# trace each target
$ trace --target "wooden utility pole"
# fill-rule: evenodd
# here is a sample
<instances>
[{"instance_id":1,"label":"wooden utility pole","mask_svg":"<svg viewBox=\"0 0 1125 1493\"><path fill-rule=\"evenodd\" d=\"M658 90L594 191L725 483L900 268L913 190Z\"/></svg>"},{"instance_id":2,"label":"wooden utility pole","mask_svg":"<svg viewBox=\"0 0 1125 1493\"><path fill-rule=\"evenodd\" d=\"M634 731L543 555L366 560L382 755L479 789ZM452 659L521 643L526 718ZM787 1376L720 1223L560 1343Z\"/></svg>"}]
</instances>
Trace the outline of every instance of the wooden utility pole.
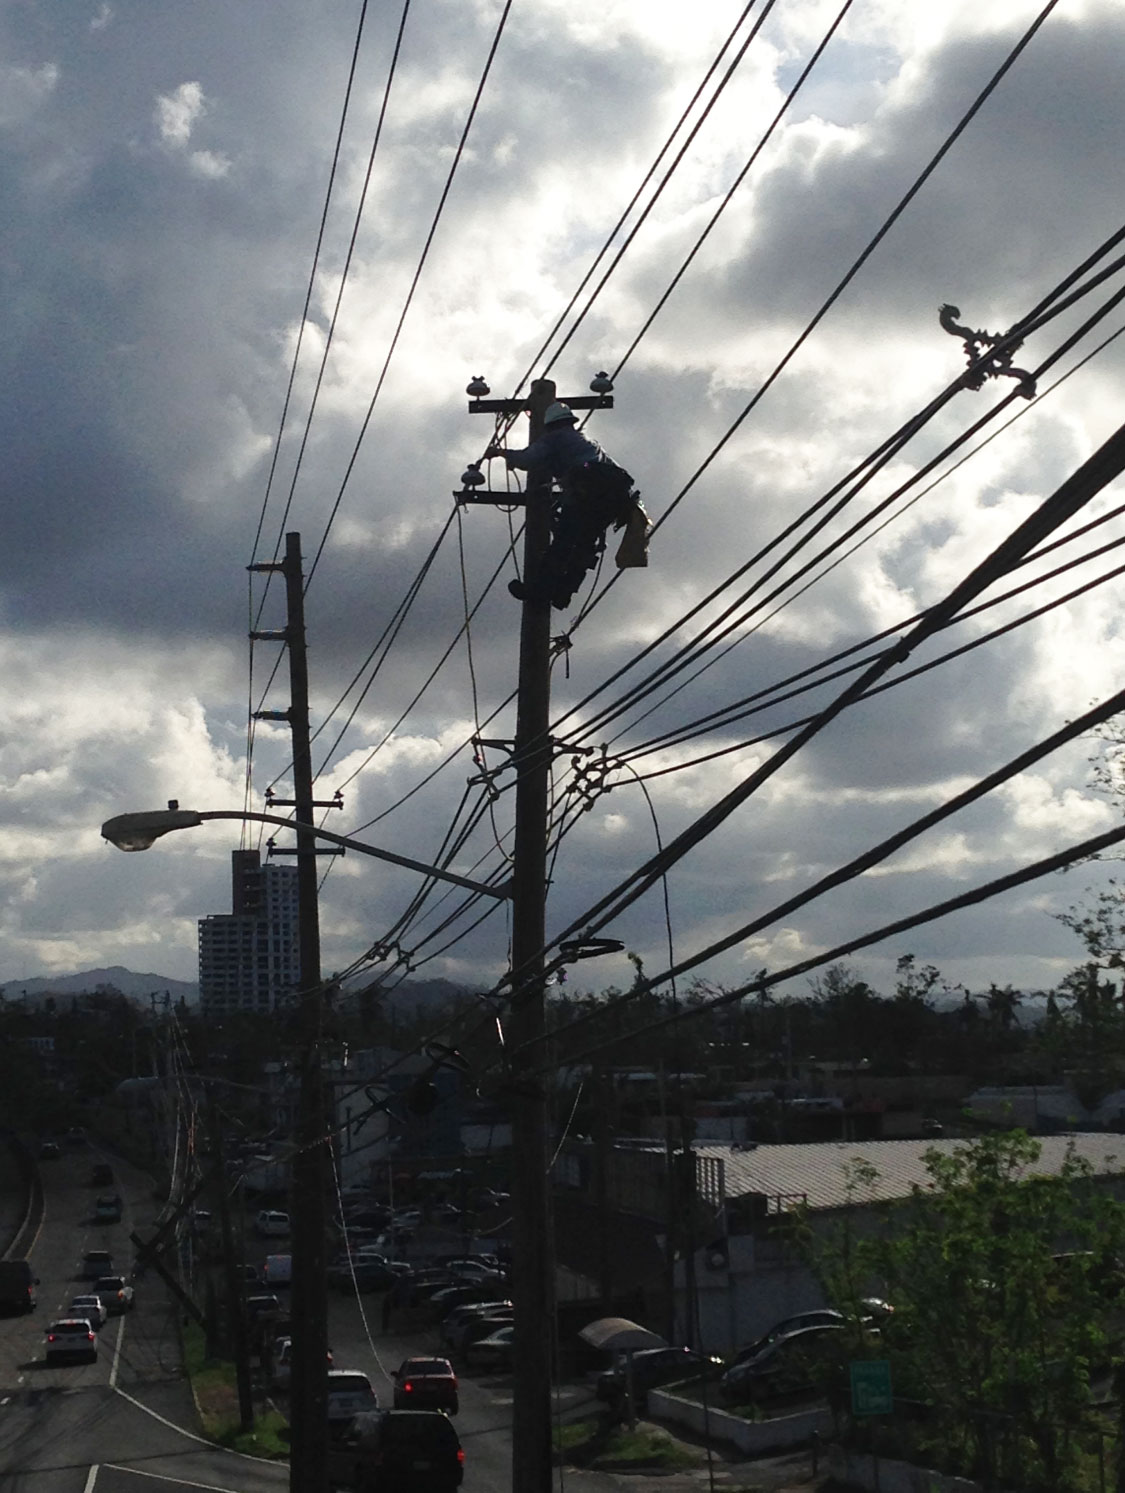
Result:
<instances>
[{"instance_id":1,"label":"wooden utility pole","mask_svg":"<svg viewBox=\"0 0 1125 1493\"><path fill-rule=\"evenodd\" d=\"M549 1231L546 1089L541 1079L512 1074L513 1167L512 1190L513 1301L513 1493L550 1493L554 1482L551 1429L551 1380L554 1314L554 1270ZM512 930L512 1004L507 1036L512 1049L539 1052L545 1029L544 955L548 809L552 744L549 734L551 605L534 593L522 603L516 732L513 757L516 779ZM526 482L523 574L526 582L537 575L549 542L552 499L549 474L532 466ZM553 380L534 380L527 400L472 400L469 411L505 415L530 414L530 444L543 434L543 415L557 397ZM612 406L608 395L564 399L573 410ZM512 503L510 493L458 494L463 501Z\"/></svg>"},{"instance_id":2,"label":"wooden utility pole","mask_svg":"<svg viewBox=\"0 0 1125 1493\"><path fill-rule=\"evenodd\" d=\"M251 565L253 571L281 571L286 586L287 622L283 633L253 633L254 638L285 641L290 663L290 708L283 712L262 711L259 717L288 719L292 733L294 801L273 800L294 809L298 882L299 968L297 1003L300 1086L292 1174L292 1239L290 1431L290 1493L327 1493L328 1422L327 1417L327 1300L325 1242L326 1149L328 1132L321 1048L323 1034L324 994L321 982L317 858L313 795L309 722L308 679L300 534L288 533L284 563Z\"/></svg>"}]
</instances>

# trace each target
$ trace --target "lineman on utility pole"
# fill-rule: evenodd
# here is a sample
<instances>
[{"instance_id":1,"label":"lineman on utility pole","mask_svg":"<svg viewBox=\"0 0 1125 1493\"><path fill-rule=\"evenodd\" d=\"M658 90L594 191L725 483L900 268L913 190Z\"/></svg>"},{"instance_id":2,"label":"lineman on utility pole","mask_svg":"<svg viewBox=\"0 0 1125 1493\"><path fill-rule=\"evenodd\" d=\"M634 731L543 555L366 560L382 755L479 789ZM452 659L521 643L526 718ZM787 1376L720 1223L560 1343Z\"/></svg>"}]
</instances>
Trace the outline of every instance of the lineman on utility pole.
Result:
<instances>
[{"instance_id":1,"label":"lineman on utility pole","mask_svg":"<svg viewBox=\"0 0 1125 1493\"><path fill-rule=\"evenodd\" d=\"M597 443L577 430L577 416L566 403L556 401L543 413L542 434L526 448L514 451L495 444L488 446L486 458L503 457L509 468L538 469L557 482L560 490L550 509L550 544L534 572L509 583L509 592L519 600L549 601L559 609L567 607L586 573L594 568L605 548L605 536L610 525L626 531L616 558L619 568L647 565L648 520L630 474L610 459Z\"/></svg>"}]
</instances>

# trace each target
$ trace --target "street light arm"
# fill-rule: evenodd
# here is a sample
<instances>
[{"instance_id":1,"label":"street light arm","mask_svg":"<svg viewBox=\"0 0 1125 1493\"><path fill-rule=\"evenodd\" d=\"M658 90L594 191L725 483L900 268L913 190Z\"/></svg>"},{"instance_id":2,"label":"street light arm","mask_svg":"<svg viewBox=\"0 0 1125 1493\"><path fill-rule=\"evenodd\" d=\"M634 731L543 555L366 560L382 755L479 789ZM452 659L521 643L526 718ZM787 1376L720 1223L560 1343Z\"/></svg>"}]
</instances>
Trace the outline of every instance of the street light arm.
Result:
<instances>
[{"instance_id":1,"label":"street light arm","mask_svg":"<svg viewBox=\"0 0 1125 1493\"><path fill-rule=\"evenodd\" d=\"M292 819L283 816L253 811L191 811L177 809L123 814L104 822L101 831L103 837L125 852L148 849L160 836L175 830L196 827L207 820L255 821L292 829L297 827ZM512 894L510 882L498 887L485 884L319 827L307 826L318 837L340 846L459 886L479 894L503 900L509 899Z\"/></svg>"}]
</instances>

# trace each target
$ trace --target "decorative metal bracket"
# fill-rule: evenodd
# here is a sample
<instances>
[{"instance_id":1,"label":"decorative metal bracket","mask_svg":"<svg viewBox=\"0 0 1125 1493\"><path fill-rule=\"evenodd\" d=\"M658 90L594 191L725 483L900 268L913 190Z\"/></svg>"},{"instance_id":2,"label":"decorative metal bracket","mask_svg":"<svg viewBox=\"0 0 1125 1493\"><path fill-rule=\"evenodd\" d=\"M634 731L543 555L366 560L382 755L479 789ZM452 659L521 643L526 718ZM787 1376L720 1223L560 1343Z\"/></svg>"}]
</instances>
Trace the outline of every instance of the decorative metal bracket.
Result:
<instances>
[{"instance_id":1,"label":"decorative metal bracket","mask_svg":"<svg viewBox=\"0 0 1125 1493\"><path fill-rule=\"evenodd\" d=\"M1009 376L1020 382L1019 394L1029 400L1036 395L1036 381L1033 375L1024 369L1012 366L1012 358L1022 344L1021 338L1013 341L998 352L989 352L1007 339L1007 334L971 330L956 320L961 314L959 307L946 303L939 308L939 321L944 331L963 340L969 370L960 380L965 388L978 391L989 377Z\"/></svg>"}]
</instances>

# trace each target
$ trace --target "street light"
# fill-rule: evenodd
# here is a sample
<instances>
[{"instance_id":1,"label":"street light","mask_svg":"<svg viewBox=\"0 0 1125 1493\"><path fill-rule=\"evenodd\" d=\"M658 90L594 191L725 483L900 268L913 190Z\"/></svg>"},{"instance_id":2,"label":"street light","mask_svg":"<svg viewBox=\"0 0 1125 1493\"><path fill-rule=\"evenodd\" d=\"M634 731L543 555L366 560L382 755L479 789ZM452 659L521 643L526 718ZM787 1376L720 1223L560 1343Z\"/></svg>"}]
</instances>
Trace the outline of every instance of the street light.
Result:
<instances>
[{"instance_id":1,"label":"street light","mask_svg":"<svg viewBox=\"0 0 1125 1493\"><path fill-rule=\"evenodd\" d=\"M121 850L129 852L147 850L160 837L172 831L196 827L208 820L254 821L296 829L294 821L283 816L251 811L234 810L197 811L180 809L174 799L165 810L121 814L105 822L101 828L102 836ZM496 886L488 885L322 828L312 826L311 833L341 847L372 856L437 879L452 883L474 892L502 900L512 898L511 882Z\"/></svg>"}]
</instances>

